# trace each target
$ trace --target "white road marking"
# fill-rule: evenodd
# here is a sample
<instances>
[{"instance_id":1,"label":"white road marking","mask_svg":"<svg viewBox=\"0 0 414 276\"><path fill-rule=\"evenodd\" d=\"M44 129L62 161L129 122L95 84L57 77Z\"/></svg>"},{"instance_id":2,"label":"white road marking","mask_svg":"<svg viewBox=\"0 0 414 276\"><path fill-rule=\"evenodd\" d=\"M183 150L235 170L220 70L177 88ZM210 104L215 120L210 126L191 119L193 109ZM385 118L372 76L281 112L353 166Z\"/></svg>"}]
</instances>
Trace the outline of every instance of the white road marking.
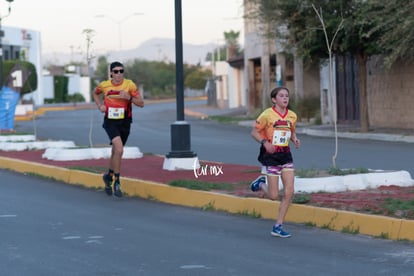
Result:
<instances>
[{"instance_id":1,"label":"white road marking","mask_svg":"<svg viewBox=\"0 0 414 276\"><path fill-rule=\"evenodd\" d=\"M94 236L89 236L88 239L102 239L105 237L98 235Z\"/></svg>"},{"instance_id":2,"label":"white road marking","mask_svg":"<svg viewBox=\"0 0 414 276\"><path fill-rule=\"evenodd\" d=\"M79 239L82 237L78 236L65 236L67 237L62 237L62 239L66 240Z\"/></svg>"},{"instance_id":3,"label":"white road marking","mask_svg":"<svg viewBox=\"0 0 414 276\"><path fill-rule=\"evenodd\" d=\"M6 218L13 217L17 217L17 215L11 214L7 214L3 215L0 215L0 218Z\"/></svg>"},{"instance_id":4,"label":"white road marking","mask_svg":"<svg viewBox=\"0 0 414 276\"><path fill-rule=\"evenodd\" d=\"M180 268L185 269L210 269L210 268L204 265L183 265L181 266L180 267Z\"/></svg>"}]
</instances>

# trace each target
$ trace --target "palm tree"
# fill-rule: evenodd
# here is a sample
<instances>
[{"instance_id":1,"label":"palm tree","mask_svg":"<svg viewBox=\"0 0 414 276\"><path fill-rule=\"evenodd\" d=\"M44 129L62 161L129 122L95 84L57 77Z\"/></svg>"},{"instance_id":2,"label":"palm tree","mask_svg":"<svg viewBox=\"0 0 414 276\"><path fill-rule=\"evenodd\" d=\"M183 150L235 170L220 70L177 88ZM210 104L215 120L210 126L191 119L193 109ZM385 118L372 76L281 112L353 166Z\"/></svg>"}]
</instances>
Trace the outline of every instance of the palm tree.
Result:
<instances>
[{"instance_id":1,"label":"palm tree","mask_svg":"<svg viewBox=\"0 0 414 276\"><path fill-rule=\"evenodd\" d=\"M227 49L227 54L226 52L227 58L228 59L230 59L234 57L238 54L239 50L239 44L238 40L240 35L240 32L236 32L232 30L228 32L224 32L224 37Z\"/></svg>"}]
</instances>

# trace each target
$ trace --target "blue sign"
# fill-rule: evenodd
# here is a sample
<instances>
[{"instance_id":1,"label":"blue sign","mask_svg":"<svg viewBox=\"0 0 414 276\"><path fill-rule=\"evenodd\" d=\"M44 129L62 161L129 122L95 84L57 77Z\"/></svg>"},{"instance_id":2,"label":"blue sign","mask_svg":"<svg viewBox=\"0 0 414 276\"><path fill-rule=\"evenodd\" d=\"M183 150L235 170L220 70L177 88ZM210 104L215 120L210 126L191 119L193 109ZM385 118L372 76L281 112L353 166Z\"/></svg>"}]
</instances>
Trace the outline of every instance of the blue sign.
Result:
<instances>
[{"instance_id":1,"label":"blue sign","mask_svg":"<svg viewBox=\"0 0 414 276\"><path fill-rule=\"evenodd\" d=\"M0 131L5 130L9 131L14 129L14 119L16 107L19 101L20 95L23 88L31 73L31 72L17 61L14 64L9 73L8 73L3 86L0 91Z\"/></svg>"},{"instance_id":2,"label":"blue sign","mask_svg":"<svg viewBox=\"0 0 414 276\"><path fill-rule=\"evenodd\" d=\"M14 122L16 106L17 106L20 94L20 93L4 85L0 91L0 130L13 130L14 128Z\"/></svg>"}]
</instances>

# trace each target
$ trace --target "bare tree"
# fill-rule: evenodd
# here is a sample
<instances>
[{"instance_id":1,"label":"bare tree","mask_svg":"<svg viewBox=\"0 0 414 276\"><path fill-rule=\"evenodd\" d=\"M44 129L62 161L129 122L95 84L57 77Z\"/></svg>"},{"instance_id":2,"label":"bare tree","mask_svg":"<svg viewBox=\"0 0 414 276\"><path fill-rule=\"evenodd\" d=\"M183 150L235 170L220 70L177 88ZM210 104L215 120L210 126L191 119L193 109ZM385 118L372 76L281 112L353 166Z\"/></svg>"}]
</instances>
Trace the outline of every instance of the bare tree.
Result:
<instances>
[{"instance_id":1,"label":"bare tree","mask_svg":"<svg viewBox=\"0 0 414 276\"><path fill-rule=\"evenodd\" d=\"M338 152L338 140L337 119L337 103L336 94L334 90L334 82L333 78L334 74L333 61L333 45L339 31L343 28L343 24L344 20L342 19L339 24L330 42L329 39L326 26L324 21L322 7L318 10L312 3L312 6L319 19L321 23L325 38L326 46L328 51L329 65L329 74L330 92L332 108L332 120L334 125L335 139L335 149L333 157L332 156L333 167L336 168L336 160Z\"/></svg>"}]
</instances>

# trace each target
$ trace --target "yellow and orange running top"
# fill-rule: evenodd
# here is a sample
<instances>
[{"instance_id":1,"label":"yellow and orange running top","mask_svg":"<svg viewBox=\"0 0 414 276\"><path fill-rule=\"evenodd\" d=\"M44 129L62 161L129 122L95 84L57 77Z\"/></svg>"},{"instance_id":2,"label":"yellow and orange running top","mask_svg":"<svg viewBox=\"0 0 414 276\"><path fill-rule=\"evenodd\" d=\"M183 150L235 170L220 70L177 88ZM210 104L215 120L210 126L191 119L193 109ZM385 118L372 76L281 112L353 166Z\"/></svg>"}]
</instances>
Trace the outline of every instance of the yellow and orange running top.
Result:
<instances>
[{"instance_id":1,"label":"yellow and orange running top","mask_svg":"<svg viewBox=\"0 0 414 276\"><path fill-rule=\"evenodd\" d=\"M287 108L285 114L280 114L274 107L270 107L263 111L256 120L255 124L255 128L261 133L262 138L267 140L272 143L276 147L288 147L291 136L295 132L297 117L296 113L288 109Z\"/></svg>"},{"instance_id":2,"label":"yellow and orange running top","mask_svg":"<svg viewBox=\"0 0 414 276\"><path fill-rule=\"evenodd\" d=\"M104 104L106 107L105 117L112 119L117 119L132 118L132 109L131 102L127 99L120 98L120 91L124 90L134 97L140 94L134 82L128 79L124 79L122 83L118 85L113 84L111 80L107 80L100 82L95 89L94 93L98 95L103 93L104 97Z\"/></svg>"}]
</instances>

